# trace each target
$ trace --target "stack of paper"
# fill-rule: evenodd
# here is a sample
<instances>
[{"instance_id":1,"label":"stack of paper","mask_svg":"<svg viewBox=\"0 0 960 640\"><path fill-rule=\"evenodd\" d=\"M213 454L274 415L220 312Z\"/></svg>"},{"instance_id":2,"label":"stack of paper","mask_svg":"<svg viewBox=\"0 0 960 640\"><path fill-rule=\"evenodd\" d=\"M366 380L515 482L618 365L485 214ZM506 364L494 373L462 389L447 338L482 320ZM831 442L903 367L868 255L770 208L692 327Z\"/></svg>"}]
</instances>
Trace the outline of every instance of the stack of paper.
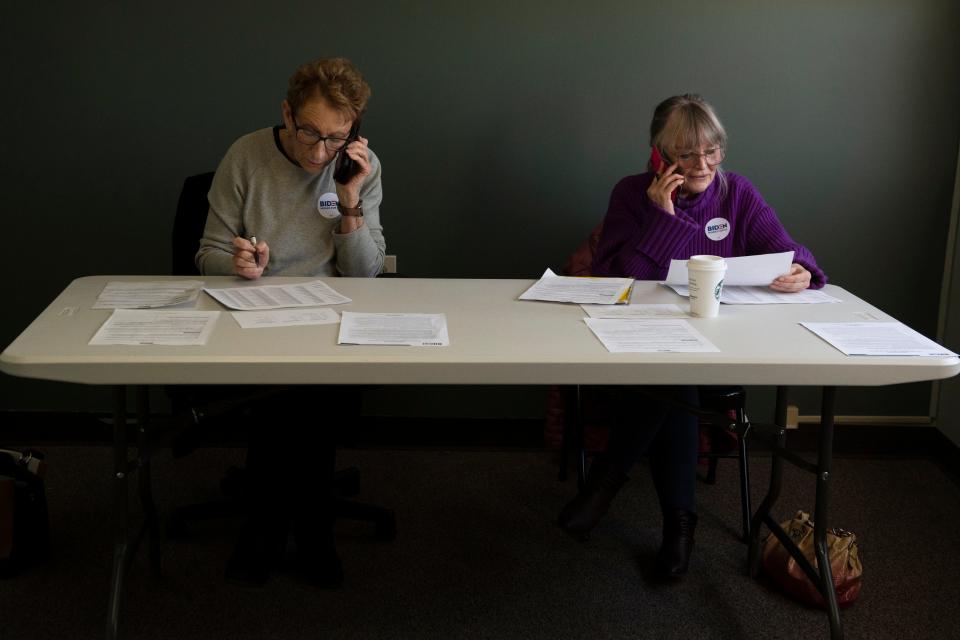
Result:
<instances>
[{"instance_id":1,"label":"stack of paper","mask_svg":"<svg viewBox=\"0 0 960 640\"><path fill-rule=\"evenodd\" d=\"M445 314L364 313L343 311L342 315L338 344L381 345L425 346L450 346Z\"/></svg>"},{"instance_id":2,"label":"stack of paper","mask_svg":"<svg viewBox=\"0 0 960 640\"><path fill-rule=\"evenodd\" d=\"M675 318L683 318L689 315L676 304L633 304L613 306L605 305L581 305L582 309L592 318L616 319L639 319L643 318L652 319Z\"/></svg>"},{"instance_id":3,"label":"stack of paper","mask_svg":"<svg viewBox=\"0 0 960 640\"><path fill-rule=\"evenodd\" d=\"M172 306L195 302L204 283L196 280L167 280L163 281L131 282L119 281L108 282L93 305L92 309L143 309Z\"/></svg>"},{"instance_id":4,"label":"stack of paper","mask_svg":"<svg viewBox=\"0 0 960 640\"><path fill-rule=\"evenodd\" d=\"M541 278L520 296L519 300L532 300L589 304L623 304L628 303L634 280L630 278L603 278L558 276L548 268Z\"/></svg>"},{"instance_id":5,"label":"stack of paper","mask_svg":"<svg viewBox=\"0 0 960 640\"><path fill-rule=\"evenodd\" d=\"M779 253L726 258L727 269L724 278L720 302L726 304L811 304L840 302L840 300L819 290L807 290L789 293L773 291L767 288L777 277L789 273L791 268L794 251ZM672 260L665 283L679 295L689 297L687 260Z\"/></svg>"},{"instance_id":6,"label":"stack of paper","mask_svg":"<svg viewBox=\"0 0 960 640\"><path fill-rule=\"evenodd\" d=\"M322 305L350 303L350 299L337 292L322 281L317 280L305 283L281 285L270 285L226 288L203 288L207 293L227 307L239 310L260 310L317 306Z\"/></svg>"},{"instance_id":7,"label":"stack of paper","mask_svg":"<svg viewBox=\"0 0 960 640\"><path fill-rule=\"evenodd\" d=\"M899 322L849 322L845 323L813 322L801 322L800 324L823 339L846 355L901 356L956 356L956 354Z\"/></svg>"},{"instance_id":8,"label":"stack of paper","mask_svg":"<svg viewBox=\"0 0 960 640\"><path fill-rule=\"evenodd\" d=\"M719 352L718 348L697 331L686 320L650 320L583 318L590 329L611 353L638 352Z\"/></svg>"},{"instance_id":9,"label":"stack of paper","mask_svg":"<svg viewBox=\"0 0 960 640\"><path fill-rule=\"evenodd\" d=\"M245 329L258 328L270 328L290 326L306 326L313 325L334 324L339 321L339 315L333 310L325 307L310 309L284 309L261 311L246 311L232 312L232 315L240 327Z\"/></svg>"},{"instance_id":10,"label":"stack of paper","mask_svg":"<svg viewBox=\"0 0 960 640\"><path fill-rule=\"evenodd\" d=\"M197 346L206 344L220 313L219 311L130 310L126 309L116 309L88 343L92 345L182 345Z\"/></svg>"}]
</instances>

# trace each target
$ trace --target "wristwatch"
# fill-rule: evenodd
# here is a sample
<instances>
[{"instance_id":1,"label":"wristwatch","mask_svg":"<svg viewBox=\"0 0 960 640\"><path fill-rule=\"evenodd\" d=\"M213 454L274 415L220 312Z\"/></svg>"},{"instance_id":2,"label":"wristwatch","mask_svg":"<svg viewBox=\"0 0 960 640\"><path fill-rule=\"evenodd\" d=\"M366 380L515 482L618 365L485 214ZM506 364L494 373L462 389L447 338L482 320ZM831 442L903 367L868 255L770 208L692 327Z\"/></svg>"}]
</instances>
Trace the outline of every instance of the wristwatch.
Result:
<instances>
[{"instance_id":1,"label":"wristwatch","mask_svg":"<svg viewBox=\"0 0 960 640\"><path fill-rule=\"evenodd\" d=\"M337 207L338 211L344 216L357 217L363 217L362 203L362 199L358 201L357 206L352 208L343 206L342 204L338 202Z\"/></svg>"}]
</instances>

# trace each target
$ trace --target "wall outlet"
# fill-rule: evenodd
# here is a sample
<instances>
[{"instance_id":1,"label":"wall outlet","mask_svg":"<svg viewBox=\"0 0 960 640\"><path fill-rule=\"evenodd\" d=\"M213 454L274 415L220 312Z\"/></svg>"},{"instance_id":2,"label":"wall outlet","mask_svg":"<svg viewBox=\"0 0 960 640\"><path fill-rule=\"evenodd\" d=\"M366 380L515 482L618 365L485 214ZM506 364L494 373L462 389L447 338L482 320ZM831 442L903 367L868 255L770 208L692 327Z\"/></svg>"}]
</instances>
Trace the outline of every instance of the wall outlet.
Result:
<instances>
[{"instance_id":1,"label":"wall outlet","mask_svg":"<svg viewBox=\"0 0 960 640\"><path fill-rule=\"evenodd\" d=\"M397 259L396 255L385 255L384 258L383 269L383 273L392 274L397 273Z\"/></svg>"}]
</instances>

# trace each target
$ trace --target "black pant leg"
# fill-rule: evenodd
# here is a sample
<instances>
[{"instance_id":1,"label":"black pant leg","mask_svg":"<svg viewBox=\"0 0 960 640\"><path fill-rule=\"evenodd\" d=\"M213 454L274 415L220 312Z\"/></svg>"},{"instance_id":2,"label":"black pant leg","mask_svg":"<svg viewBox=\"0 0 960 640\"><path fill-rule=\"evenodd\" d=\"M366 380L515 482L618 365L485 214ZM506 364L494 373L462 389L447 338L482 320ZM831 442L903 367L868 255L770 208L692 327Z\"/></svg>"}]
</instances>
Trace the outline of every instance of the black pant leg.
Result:
<instances>
[{"instance_id":1,"label":"black pant leg","mask_svg":"<svg viewBox=\"0 0 960 640\"><path fill-rule=\"evenodd\" d=\"M671 393L672 387L660 387L624 386L616 388L611 401L616 403L614 424L611 430L605 455L610 466L626 474L641 457L645 455L655 437L662 426L669 410L669 404L663 401L663 395Z\"/></svg>"},{"instance_id":2,"label":"black pant leg","mask_svg":"<svg viewBox=\"0 0 960 640\"><path fill-rule=\"evenodd\" d=\"M663 513L678 509L695 512L695 496L696 474L699 444L697 417L681 407L671 406L667 412L662 428L658 431L650 445L649 452L651 471ZM698 388L694 386L676 387L677 398L686 403L695 406L699 405Z\"/></svg>"}]
</instances>

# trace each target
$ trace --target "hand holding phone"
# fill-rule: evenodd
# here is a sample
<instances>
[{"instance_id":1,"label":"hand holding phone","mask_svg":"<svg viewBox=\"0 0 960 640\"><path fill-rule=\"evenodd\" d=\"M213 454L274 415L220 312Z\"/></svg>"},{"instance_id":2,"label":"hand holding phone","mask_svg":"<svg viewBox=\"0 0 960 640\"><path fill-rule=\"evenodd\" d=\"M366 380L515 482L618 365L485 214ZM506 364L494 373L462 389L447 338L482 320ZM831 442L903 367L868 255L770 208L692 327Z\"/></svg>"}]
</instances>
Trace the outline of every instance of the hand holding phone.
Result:
<instances>
[{"instance_id":1,"label":"hand holding phone","mask_svg":"<svg viewBox=\"0 0 960 640\"><path fill-rule=\"evenodd\" d=\"M654 171L660 179L668 178L663 173L670 167L657 147L653 145L650 158L650 163ZM674 188L670 193L670 198L672 202L676 202L677 198L677 188ZM670 174L673 175L681 175L679 174Z\"/></svg>"},{"instance_id":2,"label":"hand holding phone","mask_svg":"<svg viewBox=\"0 0 960 640\"><path fill-rule=\"evenodd\" d=\"M647 196L654 203L669 214L674 215L674 203L677 199L679 187L683 184L684 178L683 174L677 172L677 163L668 164L659 150L653 146L650 158L650 166L654 172L654 176L647 189Z\"/></svg>"},{"instance_id":3,"label":"hand holding phone","mask_svg":"<svg viewBox=\"0 0 960 640\"><path fill-rule=\"evenodd\" d=\"M342 184L346 184L359 172L360 168L357 162L347 154L346 149L347 146L358 139L358 135L360 124L360 118L354 121L348 136L347 142L338 153L335 166L334 177L335 182Z\"/></svg>"}]
</instances>

